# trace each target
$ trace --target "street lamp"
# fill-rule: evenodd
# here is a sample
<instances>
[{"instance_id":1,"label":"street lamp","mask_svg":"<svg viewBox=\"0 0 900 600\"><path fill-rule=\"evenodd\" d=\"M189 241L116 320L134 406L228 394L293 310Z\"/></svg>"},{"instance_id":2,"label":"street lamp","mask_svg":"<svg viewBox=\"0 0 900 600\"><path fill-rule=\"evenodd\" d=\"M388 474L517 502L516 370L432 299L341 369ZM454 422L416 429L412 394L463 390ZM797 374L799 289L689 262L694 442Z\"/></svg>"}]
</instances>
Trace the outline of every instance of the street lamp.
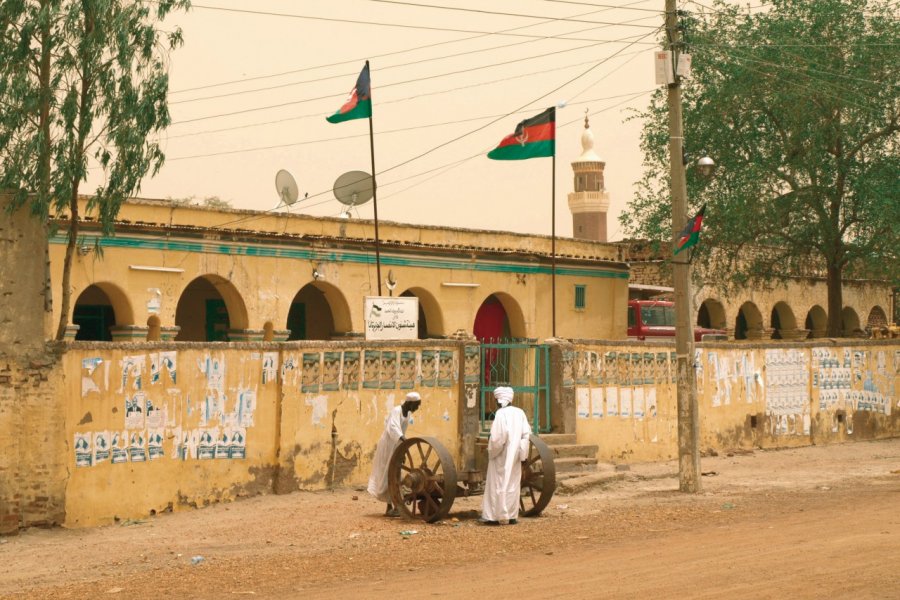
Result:
<instances>
[{"instance_id":1,"label":"street lamp","mask_svg":"<svg viewBox=\"0 0 900 600\"><path fill-rule=\"evenodd\" d=\"M706 178L710 177L713 173L716 167L716 165L713 159L707 156L704 156L698 160L697 164L697 168L700 175Z\"/></svg>"}]
</instances>

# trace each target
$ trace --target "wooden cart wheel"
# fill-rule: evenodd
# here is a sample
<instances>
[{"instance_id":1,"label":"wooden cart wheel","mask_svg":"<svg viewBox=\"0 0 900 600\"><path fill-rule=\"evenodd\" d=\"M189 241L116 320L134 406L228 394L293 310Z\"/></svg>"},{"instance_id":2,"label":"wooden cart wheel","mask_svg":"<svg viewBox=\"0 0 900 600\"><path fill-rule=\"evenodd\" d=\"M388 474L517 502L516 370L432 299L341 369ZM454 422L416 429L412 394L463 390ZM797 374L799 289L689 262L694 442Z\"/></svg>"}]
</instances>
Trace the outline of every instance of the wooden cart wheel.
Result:
<instances>
[{"instance_id":1,"label":"wooden cart wheel","mask_svg":"<svg viewBox=\"0 0 900 600\"><path fill-rule=\"evenodd\" d=\"M393 505L406 516L432 523L444 518L450 510L455 497L457 485L457 473L452 459L448 451L437 439L431 437L407 438L396 448L391 458L388 469L388 488Z\"/></svg>"},{"instance_id":2,"label":"wooden cart wheel","mask_svg":"<svg viewBox=\"0 0 900 600\"><path fill-rule=\"evenodd\" d=\"M553 451L535 434L530 434L529 454L527 459L522 466L520 506L520 514L525 517L534 517L539 515L548 505L555 491L556 484L555 473L555 464L553 458Z\"/></svg>"}]
</instances>

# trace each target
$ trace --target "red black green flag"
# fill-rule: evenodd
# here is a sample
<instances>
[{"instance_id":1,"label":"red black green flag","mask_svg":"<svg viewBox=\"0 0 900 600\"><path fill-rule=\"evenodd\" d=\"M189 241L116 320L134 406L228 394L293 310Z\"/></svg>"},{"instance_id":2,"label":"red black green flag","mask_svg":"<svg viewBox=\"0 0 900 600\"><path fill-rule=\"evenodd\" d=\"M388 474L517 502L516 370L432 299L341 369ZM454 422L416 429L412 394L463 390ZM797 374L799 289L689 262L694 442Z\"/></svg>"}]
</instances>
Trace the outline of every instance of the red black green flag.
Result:
<instances>
[{"instance_id":1,"label":"red black green flag","mask_svg":"<svg viewBox=\"0 0 900 600\"><path fill-rule=\"evenodd\" d=\"M518 124L513 134L506 136L495 149L488 153L487 157L496 160L520 160L538 157L555 156L555 107L551 107L534 117L524 120Z\"/></svg>"},{"instance_id":2,"label":"red black green flag","mask_svg":"<svg viewBox=\"0 0 900 600\"><path fill-rule=\"evenodd\" d=\"M681 251L691 247L698 243L703 219L706 207L704 204L696 216L689 220L685 227L680 234L676 242L674 250L674 255L676 255Z\"/></svg>"},{"instance_id":3,"label":"red black green flag","mask_svg":"<svg viewBox=\"0 0 900 600\"><path fill-rule=\"evenodd\" d=\"M358 78L354 88L351 91L348 98L342 107L331 116L326 117L326 120L331 123L339 123L345 121L363 118L371 117L371 93L369 63L367 61Z\"/></svg>"}]
</instances>

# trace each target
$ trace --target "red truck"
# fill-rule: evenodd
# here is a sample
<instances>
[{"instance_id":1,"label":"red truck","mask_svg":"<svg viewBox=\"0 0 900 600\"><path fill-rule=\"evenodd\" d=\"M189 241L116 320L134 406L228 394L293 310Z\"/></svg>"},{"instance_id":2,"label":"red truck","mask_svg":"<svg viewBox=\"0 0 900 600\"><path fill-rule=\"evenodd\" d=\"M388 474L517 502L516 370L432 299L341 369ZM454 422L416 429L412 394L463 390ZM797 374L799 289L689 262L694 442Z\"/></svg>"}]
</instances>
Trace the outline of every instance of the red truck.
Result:
<instances>
[{"instance_id":1,"label":"red truck","mask_svg":"<svg viewBox=\"0 0 900 600\"><path fill-rule=\"evenodd\" d=\"M652 300L628 300L628 335L629 339L645 340L660 337L675 337L675 316L674 303L670 301ZM694 326L694 341L701 341L704 335L725 335L726 331Z\"/></svg>"}]
</instances>

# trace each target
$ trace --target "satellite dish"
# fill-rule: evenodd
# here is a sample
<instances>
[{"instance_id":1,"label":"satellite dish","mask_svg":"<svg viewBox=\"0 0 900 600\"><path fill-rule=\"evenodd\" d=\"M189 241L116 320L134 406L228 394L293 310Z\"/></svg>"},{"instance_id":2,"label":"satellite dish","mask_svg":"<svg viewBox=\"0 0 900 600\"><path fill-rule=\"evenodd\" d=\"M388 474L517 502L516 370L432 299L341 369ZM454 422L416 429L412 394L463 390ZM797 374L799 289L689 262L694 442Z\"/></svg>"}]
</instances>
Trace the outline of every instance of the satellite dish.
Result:
<instances>
[{"instance_id":1,"label":"satellite dish","mask_svg":"<svg viewBox=\"0 0 900 600\"><path fill-rule=\"evenodd\" d=\"M276 188L282 203L286 205L291 205L296 202L299 196L299 189L293 176L287 171L282 169L277 172L275 180Z\"/></svg>"},{"instance_id":2,"label":"satellite dish","mask_svg":"<svg viewBox=\"0 0 900 600\"><path fill-rule=\"evenodd\" d=\"M350 171L338 177L334 184L333 191L336 198L339 202L348 206L357 206L363 204L372 198L374 193L372 179L368 173L361 171Z\"/></svg>"}]
</instances>

